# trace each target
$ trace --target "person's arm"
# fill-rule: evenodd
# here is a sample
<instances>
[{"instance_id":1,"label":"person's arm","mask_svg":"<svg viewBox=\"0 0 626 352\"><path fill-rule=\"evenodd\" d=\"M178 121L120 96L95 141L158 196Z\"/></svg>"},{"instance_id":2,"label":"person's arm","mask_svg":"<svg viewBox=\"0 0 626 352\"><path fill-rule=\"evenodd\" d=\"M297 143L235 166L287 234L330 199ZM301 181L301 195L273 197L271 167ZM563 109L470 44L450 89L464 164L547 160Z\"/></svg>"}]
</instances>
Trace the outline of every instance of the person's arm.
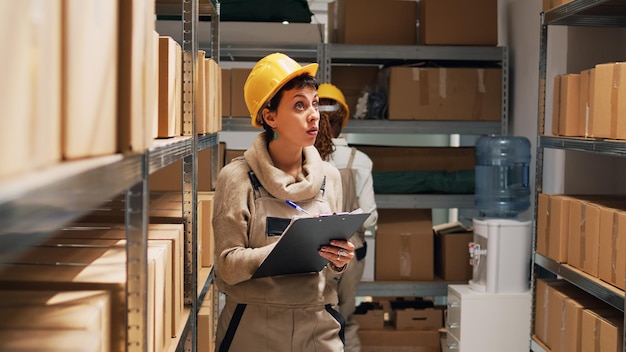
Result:
<instances>
[{"instance_id":1,"label":"person's arm","mask_svg":"<svg viewBox=\"0 0 626 352\"><path fill-rule=\"evenodd\" d=\"M273 249L274 244L258 248L250 248L248 232L249 222L254 215L249 209L253 209L254 197L251 184L247 175L247 169L245 165L237 165L232 163L225 166L220 173L217 180L214 202L213 224L215 247L215 257L218 274L223 281L231 285L250 279L265 258Z\"/></svg>"}]
</instances>

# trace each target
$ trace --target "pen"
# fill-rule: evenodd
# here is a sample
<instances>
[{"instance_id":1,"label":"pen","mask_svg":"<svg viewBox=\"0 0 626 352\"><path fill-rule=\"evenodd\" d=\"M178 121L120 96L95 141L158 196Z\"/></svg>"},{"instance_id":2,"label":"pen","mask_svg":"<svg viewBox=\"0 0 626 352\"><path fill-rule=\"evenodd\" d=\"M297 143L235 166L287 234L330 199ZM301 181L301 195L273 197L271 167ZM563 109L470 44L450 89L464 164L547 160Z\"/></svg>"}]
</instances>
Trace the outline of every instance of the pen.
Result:
<instances>
[{"instance_id":1,"label":"pen","mask_svg":"<svg viewBox=\"0 0 626 352\"><path fill-rule=\"evenodd\" d=\"M297 210L306 214L308 214L310 213L297 204L289 200L284 201L290 206Z\"/></svg>"}]
</instances>

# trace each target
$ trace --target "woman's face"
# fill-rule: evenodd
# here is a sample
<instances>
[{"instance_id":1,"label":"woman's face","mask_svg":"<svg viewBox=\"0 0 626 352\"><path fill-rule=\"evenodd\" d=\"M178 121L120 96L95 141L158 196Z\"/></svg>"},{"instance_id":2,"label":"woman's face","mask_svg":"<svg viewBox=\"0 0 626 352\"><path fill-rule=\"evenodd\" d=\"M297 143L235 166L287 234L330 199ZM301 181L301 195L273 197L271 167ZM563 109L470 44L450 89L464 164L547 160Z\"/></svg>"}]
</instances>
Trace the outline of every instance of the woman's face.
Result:
<instances>
[{"instance_id":1,"label":"woman's face","mask_svg":"<svg viewBox=\"0 0 626 352\"><path fill-rule=\"evenodd\" d=\"M274 142L287 142L302 147L310 146L314 144L319 128L319 121L320 117L318 107L319 100L317 90L313 87L307 86L303 88L296 88L284 91L277 109L273 114L274 122L274 130L278 135L278 139Z\"/></svg>"}]
</instances>

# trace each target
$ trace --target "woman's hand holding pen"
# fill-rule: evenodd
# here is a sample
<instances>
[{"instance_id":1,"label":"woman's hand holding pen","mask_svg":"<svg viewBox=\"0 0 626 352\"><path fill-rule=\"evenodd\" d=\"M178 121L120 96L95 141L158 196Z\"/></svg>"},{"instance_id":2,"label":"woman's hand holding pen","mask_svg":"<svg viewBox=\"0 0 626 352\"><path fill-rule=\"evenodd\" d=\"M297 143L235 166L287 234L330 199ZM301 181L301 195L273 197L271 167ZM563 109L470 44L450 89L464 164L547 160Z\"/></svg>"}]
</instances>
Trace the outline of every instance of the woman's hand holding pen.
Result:
<instances>
[{"instance_id":1,"label":"woman's hand holding pen","mask_svg":"<svg viewBox=\"0 0 626 352\"><path fill-rule=\"evenodd\" d=\"M320 255L330 261L336 268L341 268L348 264L354 256L354 246L351 242L344 240L332 240L330 244L325 246L322 246L319 251Z\"/></svg>"}]
</instances>

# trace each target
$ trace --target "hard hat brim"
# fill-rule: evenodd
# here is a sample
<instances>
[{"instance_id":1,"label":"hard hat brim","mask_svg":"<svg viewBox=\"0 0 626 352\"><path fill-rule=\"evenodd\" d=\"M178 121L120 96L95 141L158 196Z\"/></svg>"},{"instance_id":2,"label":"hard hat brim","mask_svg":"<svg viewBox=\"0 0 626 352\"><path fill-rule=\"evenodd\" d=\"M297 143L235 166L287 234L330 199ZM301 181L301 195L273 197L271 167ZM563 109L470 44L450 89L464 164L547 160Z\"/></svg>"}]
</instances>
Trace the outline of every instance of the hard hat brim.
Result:
<instances>
[{"instance_id":1,"label":"hard hat brim","mask_svg":"<svg viewBox=\"0 0 626 352\"><path fill-rule=\"evenodd\" d=\"M313 63L304 66L292 72L284 77L281 82L274 87L262 100L263 104L256 110L256 116L252 116L252 125L255 127L262 127L257 121L257 117L259 112L266 102L272 98L285 84L294 78L301 75L306 73L315 78L318 70L319 64Z\"/></svg>"}]
</instances>

